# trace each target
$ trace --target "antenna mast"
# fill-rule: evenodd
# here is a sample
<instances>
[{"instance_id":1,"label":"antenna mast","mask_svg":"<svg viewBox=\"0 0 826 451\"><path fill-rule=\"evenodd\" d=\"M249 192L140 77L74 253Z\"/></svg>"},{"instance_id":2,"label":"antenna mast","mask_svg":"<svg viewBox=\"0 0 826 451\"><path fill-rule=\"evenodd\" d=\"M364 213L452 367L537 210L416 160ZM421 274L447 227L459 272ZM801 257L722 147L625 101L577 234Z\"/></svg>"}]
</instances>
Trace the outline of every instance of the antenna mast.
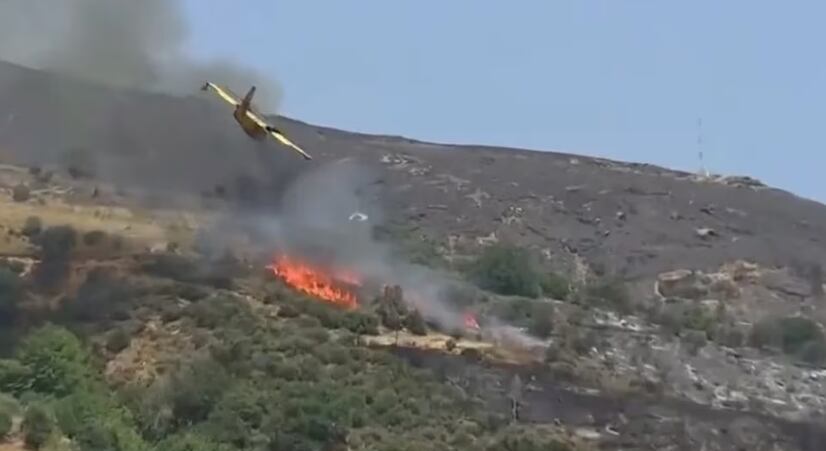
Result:
<instances>
[{"instance_id":1,"label":"antenna mast","mask_svg":"<svg viewBox=\"0 0 826 451\"><path fill-rule=\"evenodd\" d=\"M700 167L700 175L702 176L709 177L710 175L704 164L703 140L702 129L702 119L700 116L697 121L697 140L696 140L698 156Z\"/></svg>"}]
</instances>

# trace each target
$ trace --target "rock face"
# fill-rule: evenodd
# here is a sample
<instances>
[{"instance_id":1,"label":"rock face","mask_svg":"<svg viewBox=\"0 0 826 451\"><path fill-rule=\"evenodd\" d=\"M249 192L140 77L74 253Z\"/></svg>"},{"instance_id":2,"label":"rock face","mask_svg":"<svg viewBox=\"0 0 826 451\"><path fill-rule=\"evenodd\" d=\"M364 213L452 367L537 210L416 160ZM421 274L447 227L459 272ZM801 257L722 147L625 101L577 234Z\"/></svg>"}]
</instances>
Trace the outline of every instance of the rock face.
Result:
<instances>
[{"instance_id":1,"label":"rock face","mask_svg":"<svg viewBox=\"0 0 826 451\"><path fill-rule=\"evenodd\" d=\"M658 275L656 289L658 294L665 298L677 298L699 300L714 298L733 299L740 295L739 289L729 274L722 273L712 274L706 274L701 271L682 269L663 273Z\"/></svg>"}]
</instances>

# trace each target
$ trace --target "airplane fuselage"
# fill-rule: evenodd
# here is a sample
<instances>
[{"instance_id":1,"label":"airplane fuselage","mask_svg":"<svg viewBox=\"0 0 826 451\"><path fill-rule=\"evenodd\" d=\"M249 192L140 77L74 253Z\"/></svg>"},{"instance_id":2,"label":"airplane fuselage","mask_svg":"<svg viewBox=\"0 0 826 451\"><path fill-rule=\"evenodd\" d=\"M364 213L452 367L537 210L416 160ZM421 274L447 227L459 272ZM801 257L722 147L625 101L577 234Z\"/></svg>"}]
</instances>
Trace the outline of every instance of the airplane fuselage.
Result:
<instances>
[{"instance_id":1,"label":"airplane fuselage","mask_svg":"<svg viewBox=\"0 0 826 451\"><path fill-rule=\"evenodd\" d=\"M268 131L261 127L247 115L247 109L239 105L235 110L233 114L234 118L239 124L244 132L253 139L260 140L266 139Z\"/></svg>"}]
</instances>

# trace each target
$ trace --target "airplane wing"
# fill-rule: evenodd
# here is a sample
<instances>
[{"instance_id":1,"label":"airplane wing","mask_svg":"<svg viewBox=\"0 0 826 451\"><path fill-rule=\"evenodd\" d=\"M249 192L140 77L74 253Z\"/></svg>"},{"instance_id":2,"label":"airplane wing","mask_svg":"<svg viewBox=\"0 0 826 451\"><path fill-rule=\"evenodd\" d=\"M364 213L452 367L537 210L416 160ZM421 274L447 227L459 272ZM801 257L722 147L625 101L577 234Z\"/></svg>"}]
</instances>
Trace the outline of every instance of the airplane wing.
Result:
<instances>
[{"instance_id":1,"label":"airplane wing","mask_svg":"<svg viewBox=\"0 0 826 451\"><path fill-rule=\"evenodd\" d=\"M215 84L210 82L206 82L202 88L203 90L212 89L219 96L225 101L233 106L237 107L241 102L227 90Z\"/></svg>"},{"instance_id":2,"label":"airplane wing","mask_svg":"<svg viewBox=\"0 0 826 451\"><path fill-rule=\"evenodd\" d=\"M306 160L312 160L311 156L281 133L271 129L271 126L259 116L251 111L247 111L247 115L261 127L267 130L272 137L284 145L291 148L303 156Z\"/></svg>"}]
</instances>

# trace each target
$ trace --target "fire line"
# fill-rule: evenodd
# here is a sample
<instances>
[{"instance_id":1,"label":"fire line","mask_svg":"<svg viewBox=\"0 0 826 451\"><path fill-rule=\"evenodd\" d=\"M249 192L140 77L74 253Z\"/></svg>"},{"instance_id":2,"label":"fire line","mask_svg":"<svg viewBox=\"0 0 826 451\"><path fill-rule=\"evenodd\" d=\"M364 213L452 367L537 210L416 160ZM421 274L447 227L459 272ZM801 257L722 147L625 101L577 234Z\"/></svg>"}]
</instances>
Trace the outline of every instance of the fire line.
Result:
<instances>
[{"instance_id":1,"label":"fire line","mask_svg":"<svg viewBox=\"0 0 826 451\"><path fill-rule=\"evenodd\" d=\"M289 286L299 291L324 301L349 310L357 308L358 304L356 295L344 288L342 284L358 285L358 278L352 274L344 273L327 272L320 269L286 256L279 256L269 267L277 277L281 278Z\"/></svg>"}]
</instances>

